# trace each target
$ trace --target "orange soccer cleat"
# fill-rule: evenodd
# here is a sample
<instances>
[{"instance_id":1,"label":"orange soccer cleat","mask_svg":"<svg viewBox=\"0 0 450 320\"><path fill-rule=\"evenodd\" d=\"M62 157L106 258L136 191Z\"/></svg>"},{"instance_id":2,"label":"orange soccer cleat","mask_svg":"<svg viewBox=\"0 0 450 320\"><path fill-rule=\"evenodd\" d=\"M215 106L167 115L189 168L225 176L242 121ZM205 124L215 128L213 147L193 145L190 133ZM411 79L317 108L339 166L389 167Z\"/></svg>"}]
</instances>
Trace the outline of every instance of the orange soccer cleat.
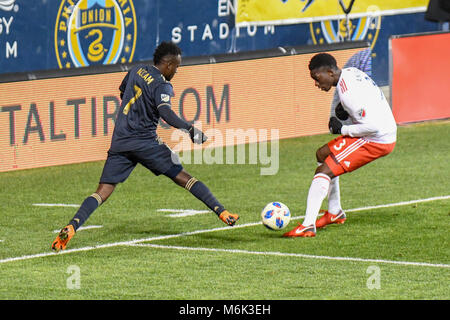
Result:
<instances>
[{"instance_id":1,"label":"orange soccer cleat","mask_svg":"<svg viewBox=\"0 0 450 320\"><path fill-rule=\"evenodd\" d=\"M314 225L306 226L306 227L301 224L298 224L298 226L292 230L283 234L284 237L315 237L316 234Z\"/></svg>"},{"instance_id":2,"label":"orange soccer cleat","mask_svg":"<svg viewBox=\"0 0 450 320\"><path fill-rule=\"evenodd\" d=\"M55 239L52 244L52 250L57 251L57 252L66 248L67 244L74 235L75 231L73 226L69 224L60 231L58 235Z\"/></svg>"},{"instance_id":3,"label":"orange soccer cleat","mask_svg":"<svg viewBox=\"0 0 450 320\"><path fill-rule=\"evenodd\" d=\"M346 217L345 212L341 210L338 214L334 215L327 211L325 211L325 213L321 218L316 221L316 227L318 228L322 228L330 224L342 224L346 221Z\"/></svg>"},{"instance_id":4,"label":"orange soccer cleat","mask_svg":"<svg viewBox=\"0 0 450 320\"><path fill-rule=\"evenodd\" d=\"M221 214L220 212L219 218L225 223L230 226L233 226L239 218L239 215L230 213L226 210L224 210Z\"/></svg>"}]
</instances>

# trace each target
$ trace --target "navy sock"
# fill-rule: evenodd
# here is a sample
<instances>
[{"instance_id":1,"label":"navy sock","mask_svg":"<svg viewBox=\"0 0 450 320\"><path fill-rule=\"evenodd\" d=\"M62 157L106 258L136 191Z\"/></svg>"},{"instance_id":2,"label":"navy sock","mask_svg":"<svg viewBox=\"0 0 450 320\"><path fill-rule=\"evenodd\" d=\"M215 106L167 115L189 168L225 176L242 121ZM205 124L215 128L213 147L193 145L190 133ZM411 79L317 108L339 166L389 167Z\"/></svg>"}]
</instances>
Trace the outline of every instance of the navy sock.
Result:
<instances>
[{"instance_id":1,"label":"navy sock","mask_svg":"<svg viewBox=\"0 0 450 320\"><path fill-rule=\"evenodd\" d=\"M207 207L213 211L218 215L226 209L219 202L211 192L206 185L194 178L191 178L187 183L185 187L188 190L197 198L203 202Z\"/></svg>"},{"instance_id":2,"label":"navy sock","mask_svg":"<svg viewBox=\"0 0 450 320\"><path fill-rule=\"evenodd\" d=\"M77 230L89 217L92 213L92 212L96 210L101 203L101 199L97 194L93 194L85 199L77 212L69 223L69 224L73 225L74 229Z\"/></svg>"}]
</instances>

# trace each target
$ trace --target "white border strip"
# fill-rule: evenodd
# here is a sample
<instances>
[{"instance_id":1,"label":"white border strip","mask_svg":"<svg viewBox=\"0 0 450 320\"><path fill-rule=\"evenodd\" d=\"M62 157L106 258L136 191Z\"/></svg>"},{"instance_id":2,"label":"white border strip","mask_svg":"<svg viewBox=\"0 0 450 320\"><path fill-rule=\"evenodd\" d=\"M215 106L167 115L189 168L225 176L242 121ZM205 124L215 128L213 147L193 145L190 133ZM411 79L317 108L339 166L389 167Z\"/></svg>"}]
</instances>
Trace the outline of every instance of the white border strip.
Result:
<instances>
[{"instance_id":1,"label":"white border strip","mask_svg":"<svg viewBox=\"0 0 450 320\"><path fill-rule=\"evenodd\" d=\"M193 251L221 252L230 253L235 253L255 255L274 256L291 257L306 258L327 260L348 261L362 262L379 263L392 264L414 266L436 267L443 268L450 268L450 265L446 264L437 264L418 262L398 261L378 259L368 259L348 257L341 257L323 256L302 254L294 253L272 252L249 251L245 250L235 249L210 248L192 247L173 246L167 245L144 244L133 244L130 246L148 247L166 249L184 250Z\"/></svg>"},{"instance_id":2,"label":"white border strip","mask_svg":"<svg viewBox=\"0 0 450 320\"><path fill-rule=\"evenodd\" d=\"M2 259L0 260L0 264L9 262L26 260L43 257L52 256L63 254L67 254L75 252L88 251L105 248L134 245L140 243L152 241L162 240L211 232L227 230L233 230L258 225L262 222L252 222L254 223L241 224L231 227L227 226L218 228L208 229L182 233L170 235L139 239L128 241L118 242L94 246L72 249L63 250L58 253L53 252L49 252L31 255L27 255ZM450 199L450 195L445 196L441 196L429 198L382 205L364 207L352 209L347 209L346 212L353 212L388 207L392 207L425 202ZM358 259L354 261L363 261L358 258L344 258L347 259ZM302 218L302 216L298 216L291 219L297 219ZM415 265L420 262L414 262ZM450 265L444 265L441 265L447 267ZM373 261L378 261L374 259Z\"/></svg>"}]
</instances>

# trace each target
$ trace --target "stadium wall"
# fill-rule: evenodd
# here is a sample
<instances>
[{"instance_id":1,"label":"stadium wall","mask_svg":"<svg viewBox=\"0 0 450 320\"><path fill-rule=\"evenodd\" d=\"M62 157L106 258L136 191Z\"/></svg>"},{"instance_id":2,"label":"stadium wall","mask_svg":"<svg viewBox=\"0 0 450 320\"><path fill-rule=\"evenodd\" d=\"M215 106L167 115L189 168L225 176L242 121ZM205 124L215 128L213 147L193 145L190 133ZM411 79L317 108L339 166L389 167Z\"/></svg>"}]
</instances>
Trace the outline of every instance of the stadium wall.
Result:
<instances>
[{"instance_id":1,"label":"stadium wall","mask_svg":"<svg viewBox=\"0 0 450 320\"><path fill-rule=\"evenodd\" d=\"M336 58L339 65L343 65L353 55L369 46L364 41L326 46L285 47L274 50L254 51L244 54L235 54L186 58L172 82L176 96L172 101L174 110L179 116L195 124L212 137L202 146L206 148L239 143L237 138L255 136L257 141L240 140L240 143L270 140L269 131L276 130L277 138L281 139L328 132L327 125L333 93L319 92L309 74L308 63L313 54L324 51L331 52ZM121 103L118 88L127 71L134 64L125 64L29 73L10 74L0 80L8 82L0 83L0 172L5 171L101 160L105 159L114 127L114 120ZM162 123L157 133L169 146L184 150L193 147L187 135ZM224 139L228 133L233 139Z\"/></svg>"},{"instance_id":2,"label":"stadium wall","mask_svg":"<svg viewBox=\"0 0 450 320\"><path fill-rule=\"evenodd\" d=\"M178 44L183 51L184 56L215 55L290 46L329 44L346 41L369 41L372 50L373 68L373 78L379 86L388 85L388 40L391 35L435 31L440 30L440 23L426 20L425 15L427 0L357 0L349 16L349 25L347 29L344 12L338 0L289 1L197 0L57 0L48 1L3 0L0 6L0 79L3 73L22 72L60 68L64 69L86 66L144 61L152 59L154 48L162 41L172 40ZM262 25L251 22L244 26L236 22L236 17L243 8L239 3L265 3L261 8L269 15L277 14L276 7L266 10L269 2L276 3L278 7L295 8L289 9L289 13L301 13L308 16L310 20L293 20L284 18L280 21ZM81 24L80 29L70 24L78 20ZM121 30L122 37L118 37L114 30ZM343 1L347 6L351 1Z\"/></svg>"},{"instance_id":3,"label":"stadium wall","mask_svg":"<svg viewBox=\"0 0 450 320\"><path fill-rule=\"evenodd\" d=\"M450 118L450 76L450 62L449 58L450 46L450 33L429 33L423 34L395 36L390 39L391 71L391 104L396 121L400 124L412 122Z\"/></svg>"}]
</instances>

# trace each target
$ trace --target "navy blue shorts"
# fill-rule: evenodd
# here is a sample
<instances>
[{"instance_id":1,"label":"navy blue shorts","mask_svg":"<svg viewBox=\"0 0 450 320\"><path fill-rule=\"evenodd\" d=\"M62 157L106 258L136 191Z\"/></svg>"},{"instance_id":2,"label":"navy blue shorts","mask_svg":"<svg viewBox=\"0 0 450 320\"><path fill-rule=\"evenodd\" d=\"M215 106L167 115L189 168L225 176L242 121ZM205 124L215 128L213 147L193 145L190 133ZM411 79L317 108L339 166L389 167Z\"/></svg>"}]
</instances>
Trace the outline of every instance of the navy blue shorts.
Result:
<instances>
[{"instance_id":1,"label":"navy blue shorts","mask_svg":"<svg viewBox=\"0 0 450 320\"><path fill-rule=\"evenodd\" d=\"M164 174L170 178L174 178L183 168L180 163L178 156L165 144L158 144L150 147L144 150L121 152L108 151L108 156L104 165L103 171L100 179L100 183L115 184L125 181L136 166L139 163L151 171L156 175Z\"/></svg>"}]
</instances>

